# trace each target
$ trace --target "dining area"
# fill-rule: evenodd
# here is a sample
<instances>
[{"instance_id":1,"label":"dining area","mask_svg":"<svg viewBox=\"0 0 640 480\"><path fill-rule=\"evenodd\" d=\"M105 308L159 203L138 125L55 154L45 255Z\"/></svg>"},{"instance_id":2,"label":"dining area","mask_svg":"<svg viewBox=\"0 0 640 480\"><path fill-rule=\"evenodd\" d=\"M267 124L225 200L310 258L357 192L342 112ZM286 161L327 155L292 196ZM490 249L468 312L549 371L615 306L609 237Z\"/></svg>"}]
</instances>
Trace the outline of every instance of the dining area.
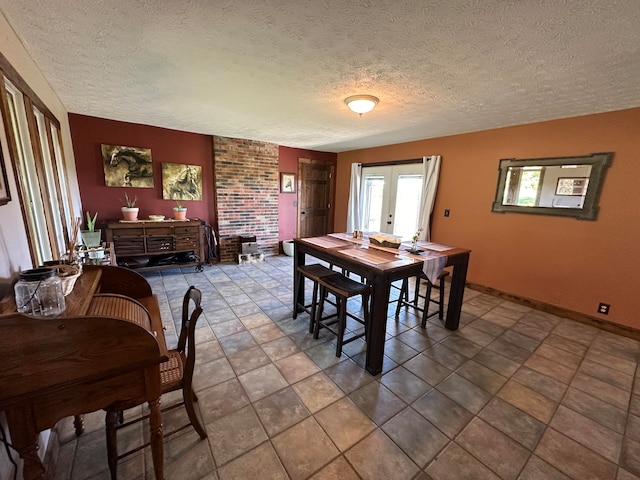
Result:
<instances>
[{"instance_id":1,"label":"dining area","mask_svg":"<svg viewBox=\"0 0 640 480\"><path fill-rule=\"evenodd\" d=\"M309 313L299 311L292 319L295 258L281 255L267 258L264 263L208 265L202 274L189 269L171 269L145 274L163 312L164 331L170 348L181 319L176 308L190 283L203 291L202 314L196 333L198 354L192 381L207 438L203 441L193 427L164 439L164 478L176 480L275 478L281 479L380 478L445 480L454 475L491 479L564 478L628 478L637 462L635 415L639 393L635 379L639 342L465 288L457 330L450 329L434 314L422 329L420 312L403 306L397 319L393 302L383 315L386 321L382 369L376 376L365 368L369 346L363 337L345 346L336 358L336 336L321 328L318 340L309 333ZM85 415L85 433L76 437L72 418L59 423L60 452L51 478L58 480L108 478L103 411ZM312 257L311 248L321 241L334 257L355 270L354 257L337 251L363 249L368 239L346 243L346 233L299 241L306 265L331 261ZM129 480L153 477L152 451L146 449L120 461L118 479ZM421 272L425 261L407 261L401 245L396 253L372 248L366 261L394 259L395 265ZM163 414L163 426L180 425L185 413L179 409ZM312 285L306 280L306 302L312 293ZM399 297L399 291L391 286L391 302ZM141 440L149 436L147 429L137 429ZM453 282L445 282L445 293L453 290ZM349 276L360 284L360 272Z\"/></svg>"},{"instance_id":2,"label":"dining area","mask_svg":"<svg viewBox=\"0 0 640 480\"><path fill-rule=\"evenodd\" d=\"M338 269L335 274L354 274L370 286L370 302L367 323L366 371L375 376L382 371L388 307L393 283L399 281L406 283L412 277L423 277L427 283L433 285L441 276L444 268L451 267L452 272L444 326L454 332L459 326L470 253L468 249L443 245L422 240L413 242L378 242L375 238L391 238L373 232L361 235L350 233L334 233L318 237L294 239L294 254L293 319L304 305L304 275L298 274L303 267L317 258ZM427 310L429 304L425 299ZM315 294L312 303L316 302Z\"/></svg>"}]
</instances>

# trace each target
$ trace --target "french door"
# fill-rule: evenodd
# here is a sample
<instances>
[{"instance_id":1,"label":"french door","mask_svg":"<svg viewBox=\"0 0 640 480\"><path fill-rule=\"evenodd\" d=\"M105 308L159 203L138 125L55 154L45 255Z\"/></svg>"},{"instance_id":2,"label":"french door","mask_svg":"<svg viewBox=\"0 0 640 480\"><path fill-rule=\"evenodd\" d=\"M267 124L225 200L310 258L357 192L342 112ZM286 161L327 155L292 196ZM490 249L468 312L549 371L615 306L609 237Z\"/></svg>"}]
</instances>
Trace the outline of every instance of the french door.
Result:
<instances>
[{"instance_id":1,"label":"french door","mask_svg":"<svg viewBox=\"0 0 640 480\"><path fill-rule=\"evenodd\" d=\"M417 230L418 226L420 204L423 187L423 168L421 163L371 167L362 166L361 193L364 231L387 233L400 236L405 240L410 240Z\"/></svg>"}]
</instances>

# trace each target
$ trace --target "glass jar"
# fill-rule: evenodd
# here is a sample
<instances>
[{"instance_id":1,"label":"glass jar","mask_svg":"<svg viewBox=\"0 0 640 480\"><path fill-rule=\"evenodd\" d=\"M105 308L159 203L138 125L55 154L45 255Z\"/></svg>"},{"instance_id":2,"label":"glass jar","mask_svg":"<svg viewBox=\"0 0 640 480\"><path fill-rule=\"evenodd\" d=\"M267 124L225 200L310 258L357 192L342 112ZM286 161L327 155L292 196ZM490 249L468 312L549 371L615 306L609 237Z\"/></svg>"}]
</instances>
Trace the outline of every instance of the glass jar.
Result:
<instances>
[{"instance_id":1,"label":"glass jar","mask_svg":"<svg viewBox=\"0 0 640 480\"><path fill-rule=\"evenodd\" d=\"M63 292L61 279L57 276L55 270L48 268L38 268L20 272L18 281L15 285L14 289L16 304L18 312L38 316L55 316L65 311L65 301Z\"/></svg>"}]
</instances>

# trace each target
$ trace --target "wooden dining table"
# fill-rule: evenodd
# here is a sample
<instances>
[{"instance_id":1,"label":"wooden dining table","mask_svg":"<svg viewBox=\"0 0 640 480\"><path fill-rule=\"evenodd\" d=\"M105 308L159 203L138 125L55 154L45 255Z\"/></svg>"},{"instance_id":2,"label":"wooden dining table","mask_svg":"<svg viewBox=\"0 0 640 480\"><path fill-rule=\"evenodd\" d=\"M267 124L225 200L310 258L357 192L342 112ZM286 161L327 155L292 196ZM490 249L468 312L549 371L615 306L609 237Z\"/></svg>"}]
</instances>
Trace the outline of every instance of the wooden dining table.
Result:
<instances>
[{"instance_id":1,"label":"wooden dining table","mask_svg":"<svg viewBox=\"0 0 640 480\"><path fill-rule=\"evenodd\" d=\"M451 284L445 326L449 330L457 330L459 325L470 253L468 249L421 241L416 244L422 252L418 254L409 254L411 243L403 243L397 249L373 244L366 234L361 238L356 238L350 233L335 233L317 237L294 239L294 292L298 292L298 298L293 298L293 319L301 310L300 305L304 305L304 288L299 288L300 277L296 274L298 266L307 264L307 256L319 259L363 277L372 284L371 317L371 326L366 348L366 370L374 376L382 372L389 296L392 282L419 275L429 262L437 262L443 267L452 267Z\"/></svg>"}]
</instances>

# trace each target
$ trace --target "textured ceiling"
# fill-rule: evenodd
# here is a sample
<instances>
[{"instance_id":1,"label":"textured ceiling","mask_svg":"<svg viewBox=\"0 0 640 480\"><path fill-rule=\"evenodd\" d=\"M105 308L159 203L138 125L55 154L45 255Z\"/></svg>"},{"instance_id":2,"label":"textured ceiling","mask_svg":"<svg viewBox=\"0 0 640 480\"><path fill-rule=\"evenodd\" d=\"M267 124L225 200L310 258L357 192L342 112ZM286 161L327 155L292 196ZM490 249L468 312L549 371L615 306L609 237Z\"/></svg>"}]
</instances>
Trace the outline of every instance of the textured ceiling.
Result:
<instances>
[{"instance_id":1,"label":"textured ceiling","mask_svg":"<svg viewBox=\"0 0 640 480\"><path fill-rule=\"evenodd\" d=\"M0 8L69 112L194 132L258 140L289 146L335 152L640 106L640 0L111 0L0 0ZM375 110L358 118L342 101L349 95L365 93L381 98Z\"/></svg>"}]
</instances>

